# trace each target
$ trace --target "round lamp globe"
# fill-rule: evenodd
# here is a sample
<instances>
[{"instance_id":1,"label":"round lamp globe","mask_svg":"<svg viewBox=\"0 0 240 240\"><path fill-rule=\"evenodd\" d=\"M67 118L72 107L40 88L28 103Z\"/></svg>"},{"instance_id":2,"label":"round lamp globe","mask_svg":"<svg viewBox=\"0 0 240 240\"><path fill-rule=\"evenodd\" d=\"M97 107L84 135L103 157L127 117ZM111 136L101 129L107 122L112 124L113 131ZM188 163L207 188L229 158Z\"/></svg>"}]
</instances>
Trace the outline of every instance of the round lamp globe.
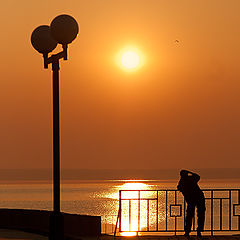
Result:
<instances>
[{"instance_id":1,"label":"round lamp globe","mask_svg":"<svg viewBox=\"0 0 240 240\"><path fill-rule=\"evenodd\" d=\"M38 27L32 32L31 38L31 42L33 46L39 53L46 54L50 52L56 48L57 44L56 40L55 40L51 37L50 28L50 27L46 25L42 25Z\"/></svg>"},{"instance_id":2,"label":"round lamp globe","mask_svg":"<svg viewBox=\"0 0 240 240\"><path fill-rule=\"evenodd\" d=\"M76 37L79 31L78 23L76 21L73 17L65 14L61 15L60 15L53 19L53 20L50 25L50 29L52 37L59 43L65 45L71 43Z\"/></svg>"}]
</instances>

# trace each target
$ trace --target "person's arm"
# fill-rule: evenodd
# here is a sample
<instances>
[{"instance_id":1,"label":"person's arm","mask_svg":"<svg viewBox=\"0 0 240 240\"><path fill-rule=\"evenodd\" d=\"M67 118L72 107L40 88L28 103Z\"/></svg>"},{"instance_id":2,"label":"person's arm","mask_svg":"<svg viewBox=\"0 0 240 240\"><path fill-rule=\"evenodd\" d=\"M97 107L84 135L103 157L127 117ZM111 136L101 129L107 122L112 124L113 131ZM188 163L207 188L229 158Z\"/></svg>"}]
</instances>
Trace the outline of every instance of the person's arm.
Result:
<instances>
[{"instance_id":1,"label":"person's arm","mask_svg":"<svg viewBox=\"0 0 240 240\"><path fill-rule=\"evenodd\" d=\"M197 183L200 179L200 176L198 174L188 171L186 172L188 172L188 176L192 178L193 181Z\"/></svg>"},{"instance_id":2,"label":"person's arm","mask_svg":"<svg viewBox=\"0 0 240 240\"><path fill-rule=\"evenodd\" d=\"M181 178L179 181L178 186L177 184L177 189L181 192L183 192L184 188L184 184L183 181L185 181Z\"/></svg>"},{"instance_id":3,"label":"person's arm","mask_svg":"<svg viewBox=\"0 0 240 240\"><path fill-rule=\"evenodd\" d=\"M187 170L181 170L180 174L182 178L187 178L192 180L192 181L197 183L200 179L200 176L197 174Z\"/></svg>"}]
</instances>

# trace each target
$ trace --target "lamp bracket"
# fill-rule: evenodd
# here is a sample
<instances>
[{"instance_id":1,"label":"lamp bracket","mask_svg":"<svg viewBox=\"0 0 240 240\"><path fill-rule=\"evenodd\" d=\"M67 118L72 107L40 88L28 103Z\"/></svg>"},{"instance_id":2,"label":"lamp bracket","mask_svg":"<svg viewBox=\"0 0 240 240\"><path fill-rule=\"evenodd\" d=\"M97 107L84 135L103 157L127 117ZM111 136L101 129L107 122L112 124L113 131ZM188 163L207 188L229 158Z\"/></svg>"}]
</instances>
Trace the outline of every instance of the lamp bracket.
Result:
<instances>
[{"instance_id":1,"label":"lamp bracket","mask_svg":"<svg viewBox=\"0 0 240 240\"><path fill-rule=\"evenodd\" d=\"M49 64L53 64L57 62L61 59L67 60L67 44L65 44L61 47L63 47L63 51L60 52L56 54L54 54L49 57L48 58L48 54L43 54L44 62L44 68L47 69Z\"/></svg>"}]
</instances>

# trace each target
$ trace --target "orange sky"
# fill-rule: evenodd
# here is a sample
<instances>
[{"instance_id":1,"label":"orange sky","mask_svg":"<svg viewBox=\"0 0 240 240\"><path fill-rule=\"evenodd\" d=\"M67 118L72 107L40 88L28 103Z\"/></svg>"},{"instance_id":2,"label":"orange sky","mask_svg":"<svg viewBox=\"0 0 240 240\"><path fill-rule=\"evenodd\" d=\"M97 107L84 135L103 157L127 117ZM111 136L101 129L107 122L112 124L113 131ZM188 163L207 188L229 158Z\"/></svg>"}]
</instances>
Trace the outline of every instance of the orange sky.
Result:
<instances>
[{"instance_id":1,"label":"orange sky","mask_svg":"<svg viewBox=\"0 0 240 240\"><path fill-rule=\"evenodd\" d=\"M240 29L239 0L107 0L29 1L8 0L1 3L0 27L1 31L0 86L0 107L1 111L0 126L0 147L1 157L0 168L48 168L52 166L51 144L52 128L51 69L44 70L42 57L32 47L30 41L31 32L39 25L49 24L54 17L63 13L72 15L80 23L80 35L69 47L69 60L61 63L61 126L62 168L165 168L240 167L240 150L239 146L240 130L240 72L239 68L240 58ZM115 55L128 44L136 47L145 55L145 64L136 72L125 72L115 64Z\"/></svg>"}]
</instances>

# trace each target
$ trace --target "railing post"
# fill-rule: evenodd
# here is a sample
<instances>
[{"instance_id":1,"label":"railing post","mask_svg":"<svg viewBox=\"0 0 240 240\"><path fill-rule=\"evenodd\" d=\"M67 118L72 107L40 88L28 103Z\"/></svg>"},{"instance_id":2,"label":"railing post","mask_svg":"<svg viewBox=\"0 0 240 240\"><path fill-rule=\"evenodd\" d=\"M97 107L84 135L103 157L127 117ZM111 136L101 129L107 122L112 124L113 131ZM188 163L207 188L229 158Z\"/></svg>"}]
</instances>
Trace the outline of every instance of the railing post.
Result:
<instances>
[{"instance_id":1,"label":"railing post","mask_svg":"<svg viewBox=\"0 0 240 240\"><path fill-rule=\"evenodd\" d=\"M238 216L238 229L240 232L240 216ZM238 204L240 204L240 190L238 190Z\"/></svg>"},{"instance_id":2,"label":"railing post","mask_svg":"<svg viewBox=\"0 0 240 240\"><path fill-rule=\"evenodd\" d=\"M117 228L118 223L119 225L119 220L120 208L119 210L116 223L114 233L114 238L116 236ZM119 230L120 232L120 227Z\"/></svg>"},{"instance_id":3,"label":"railing post","mask_svg":"<svg viewBox=\"0 0 240 240\"><path fill-rule=\"evenodd\" d=\"M129 231L131 231L131 200L129 200Z\"/></svg>"},{"instance_id":4,"label":"railing post","mask_svg":"<svg viewBox=\"0 0 240 240\"><path fill-rule=\"evenodd\" d=\"M140 231L140 203L141 205L140 199L141 195L140 194L140 189L138 192L138 231Z\"/></svg>"},{"instance_id":5,"label":"railing post","mask_svg":"<svg viewBox=\"0 0 240 240\"><path fill-rule=\"evenodd\" d=\"M220 209L220 229L222 232L222 199L220 199L220 207L219 205Z\"/></svg>"},{"instance_id":6,"label":"railing post","mask_svg":"<svg viewBox=\"0 0 240 240\"><path fill-rule=\"evenodd\" d=\"M232 202L231 197L231 190L229 190L229 229L231 232L231 219L232 219L231 206Z\"/></svg>"},{"instance_id":7,"label":"railing post","mask_svg":"<svg viewBox=\"0 0 240 240\"><path fill-rule=\"evenodd\" d=\"M156 231L158 231L158 213L159 215L158 210L158 200L159 202L158 195L158 190L157 193L157 197L156 210L156 215L157 213L156 219L157 223L156 221Z\"/></svg>"},{"instance_id":8,"label":"railing post","mask_svg":"<svg viewBox=\"0 0 240 240\"><path fill-rule=\"evenodd\" d=\"M175 215L175 237L177 234L177 218ZM175 189L175 206L177 203L177 192ZM170 212L170 214L171 214L171 213Z\"/></svg>"},{"instance_id":9,"label":"railing post","mask_svg":"<svg viewBox=\"0 0 240 240\"><path fill-rule=\"evenodd\" d=\"M122 201L121 194L122 196L121 191L120 189L119 194L119 232L123 231L122 230L122 218L121 220L122 216L122 209L121 205Z\"/></svg>"},{"instance_id":10,"label":"railing post","mask_svg":"<svg viewBox=\"0 0 240 240\"><path fill-rule=\"evenodd\" d=\"M211 190L211 234L213 237L213 190Z\"/></svg>"},{"instance_id":11,"label":"railing post","mask_svg":"<svg viewBox=\"0 0 240 240\"><path fill-rule=\"evenodd\" d=\"M167 210L168 204L167 205L168 202L168 198L167 194L168 196L168 192L166 189L166 232L168 227L167 216L167 211L168 209Z\"/></svg>"},{"instance_id":12,"label":"railing post","mask_svg":"<svg viewBox=\"0 0 240 240\"><path fill-rule=\"evenodd\" d=\"M149 231L149 216L150 218L149 214L150 216L149 211L150 211L149 206L149 198L147 201L147 231Z\"/></svg>"}]
</instances>

